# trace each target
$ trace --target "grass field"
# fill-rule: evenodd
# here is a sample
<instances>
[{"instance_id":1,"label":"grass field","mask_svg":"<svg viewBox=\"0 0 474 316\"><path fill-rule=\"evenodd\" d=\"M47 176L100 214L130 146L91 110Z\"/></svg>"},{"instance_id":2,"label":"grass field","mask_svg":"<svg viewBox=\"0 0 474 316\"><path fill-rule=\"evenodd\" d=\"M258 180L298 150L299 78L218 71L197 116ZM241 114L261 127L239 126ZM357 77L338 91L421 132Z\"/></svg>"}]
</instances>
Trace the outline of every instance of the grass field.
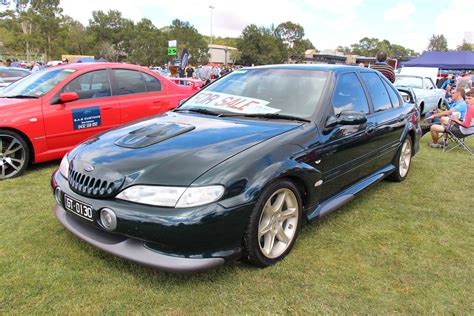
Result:
<instances>
[{"instance_id":1,"label":"grass field","mask_svg":"<svg viewBox=\"0 0 474 316\"><path fill-rule=\"evenodd\" d=\"M426 147L427 137L424 137L418 155L414 157L408 179L402 183L382 182L335 213L304 227L293 251L285 260L270 268L257 269L238 262L202 273L178 275L152 270L106 254L81 241L60 225L53 215L53 198L49 185L50 176L59 162L36 165L22 177L0 182L0 314L35 314L66 313L70 314L103 313L151 314L164 313L175 315L188 314L318 314L324 313L371 314L451 314L466 315L474 313L474 157L459 149L448 153Z\"/></svg>"}]
</instances>

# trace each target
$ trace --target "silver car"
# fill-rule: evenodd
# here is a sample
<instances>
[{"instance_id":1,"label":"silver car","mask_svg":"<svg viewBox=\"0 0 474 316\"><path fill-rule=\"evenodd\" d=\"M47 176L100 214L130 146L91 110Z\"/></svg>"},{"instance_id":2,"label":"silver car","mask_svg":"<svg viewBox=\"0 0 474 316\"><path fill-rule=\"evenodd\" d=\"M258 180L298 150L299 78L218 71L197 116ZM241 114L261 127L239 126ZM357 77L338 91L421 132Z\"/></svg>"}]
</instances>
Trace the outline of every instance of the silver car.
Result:
<instances>
[{"instance_id":1,"label":"silver car","mask_svg":"<svg viewBox=\"0 0 474 316\"><path fill-rule=\"evenodd\" d=\"M412 88L421 114L423 114L433 109L441 107L445 95L445 91L436 87L431 78L427 77L416 76L406 75L397 75L394 85L397 87Z\"/></svg>"},{"instance_id":2,"label":"silver car","mask_svg":"<svg viewBox=\"0 0 474 316\"><path fill-rule=\"evenodd\" d=\"M1 89L22 78L29 75L31 72L25 69L20 68L8 67L0 67L0 89Z\"/></svg>"}]
</instances>

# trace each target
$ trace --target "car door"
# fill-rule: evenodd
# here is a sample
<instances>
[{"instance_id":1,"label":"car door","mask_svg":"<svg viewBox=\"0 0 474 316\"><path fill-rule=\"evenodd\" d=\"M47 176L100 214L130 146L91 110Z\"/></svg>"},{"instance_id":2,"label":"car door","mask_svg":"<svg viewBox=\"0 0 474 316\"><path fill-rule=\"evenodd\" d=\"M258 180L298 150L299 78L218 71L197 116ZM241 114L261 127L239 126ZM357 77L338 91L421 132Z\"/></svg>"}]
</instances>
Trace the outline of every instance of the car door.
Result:
<instances>
[{"instance_id":1,"label":"car door","mask_svg":"<svg viewBox=\"0 0 474 316\"><path fill-rule=\"evenodd\" d=\"M431 109L437 107L439 99L439 91L436 87L431 78L427 77L423 77L423 87L426 91L427 92L426 97L426 104L425 109Z\"/></svg>"},{"instance_id":2,"label":"car door","mask_svg":"<svg viewBox=\"0 0 474 316\"><path fill-rule=\"evenodd\" d=\"M170 109L170 106L165 87L158 78L137 70L127 69L112 69L115 83L115 87L114 92L119 98L121 106L121 122L124 123L155 114L164 112Z\"/></svg>"},{"instance_id":3,"label":"car door","mask_svg":"<svg viewBox=\"0 0 474 316\"><path fill-rule=\"evenodd\" d=\"M120 124L120 105L117 98L113 97L111 91L110 77L107 69L88 71L73 78L69 82L65 83L63 87L52 100L57 99L60 93L65 92L75 92L80 96L78 100L70 102L54 104L50 104L50 100L45 100L43 106L45 130L48 150L62 150L73 146L93 135Z\"/></svg>"},{"instance_id":4,"label":"car door","mask_svg":"<svg viewBox=\"0 0 474 316\"><path fill-rule=\"evenodd\" d=\"M370 172L371 151L373 147L371 143L374 127L369 122L358 125L338 125L329 130L323 129L321 136L321 154L319 162L323 171L323 185L321 191L321 201L339 192L343 188L348 186ZM331 101L332 108L328 116L337 115L344 111L352 111L361 112L369 116L370 114L370 108L366 93L359 78L355 72L349 72L338 75Z\"/></svg>"},{"instance_id":5,"label":"car door","mask_svg":"<svg viewBox=\"0 0 474 316\"><path fill-rule=\"evenodd\" d=\"M361 72L361 77L367 90L373 108L373 112L368 118L368 122L374 129L368 150L372 153L371 171L373 172L391 162L400 143L401 134L402 134L406 119L403 110L400 106L401 102L398 95L389 83L375 72Z\"/></svg>"}]
</instances>

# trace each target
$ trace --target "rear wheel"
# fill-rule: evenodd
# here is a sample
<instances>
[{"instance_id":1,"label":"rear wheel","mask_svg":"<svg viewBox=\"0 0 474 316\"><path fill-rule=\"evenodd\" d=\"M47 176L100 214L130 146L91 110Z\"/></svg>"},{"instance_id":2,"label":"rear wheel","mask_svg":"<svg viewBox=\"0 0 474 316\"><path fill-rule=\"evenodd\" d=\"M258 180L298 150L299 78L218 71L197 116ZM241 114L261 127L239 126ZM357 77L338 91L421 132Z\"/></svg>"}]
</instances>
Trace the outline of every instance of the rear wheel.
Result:
<instances>
[{"instance_id":1,"label":"rear wheel","mask_svg":"<svg viewBox=\"0 0 474 316\"><path fill-rule=\"evenodd\" d=\"M21 175L25 170L28 164L29 159L30 155L28 146L24 139L21 136L14 132L4 130L0 130L0 179L5 179L15 177Z\"/></svg>"},{"instance_id":2,"label":"rear wheel","mask_svg":"<svg viewBox=\"0 0 474 316\"><path fill-rule=\"evenodd\" d=\"M394 160L395 169L393 173L388 178L393 181L400 182L404 180L407 176L411 164L412 152L412 144L411 137L407 136L404 141Z\"/></svg>"},{"instance_id":3,"label":"rear wheel","mask_svg":"<svg viewBox=\"0 0 474 316\"><path fill-rule=\"evenodd\" d=\"M248 227L243 240L244 253L245 259L255 266L264 267L274 264L284 258L291 250L297 238L301 223L302 215L302 204L299 192L297 188L292 182L286 180L282 180L272 184L263 191L257 202L250 219Z\"/></svg>"}]
</instances>

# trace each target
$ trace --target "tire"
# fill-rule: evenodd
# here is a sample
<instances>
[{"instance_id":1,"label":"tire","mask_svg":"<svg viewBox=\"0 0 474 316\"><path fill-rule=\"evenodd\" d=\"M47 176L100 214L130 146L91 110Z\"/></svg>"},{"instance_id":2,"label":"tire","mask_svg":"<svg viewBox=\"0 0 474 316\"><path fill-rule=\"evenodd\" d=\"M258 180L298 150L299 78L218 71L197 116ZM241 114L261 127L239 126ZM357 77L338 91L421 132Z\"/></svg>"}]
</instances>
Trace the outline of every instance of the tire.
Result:
<instances>
[{"instance_id":1,"label":"tire","mask_svg":"<svg viewBox=\"0 0 474 316\"><path fill-rule=\"evenodd\" d=\"M20 176L24 172L28 165L30 157L30 150L25 140L18 134L14 132L5 130L0 130L0 180Z\"/></svg>"},{"instance_id":2,"label":"tire","mask_svg":"<svg viewBox=\"0 0 474 316\"><path fill-rule=\"evenodd\" d=\"M407 136L394 159L393 163L395 167L394 171L388 178L388 179L396 182L400 182L405 180L408 174L409 169L411 164L412 152L413 147L411 137Z\"/></svg>"},{"instance_id":3,"label":"tire","mask_svg":"<svg viewBox=\"0 0 474 316\"><path fill-rule=\"evenodd\" d=\"M258 199L253 211L245 234L243 240L243 247L244 259L253 265L260 267L266 267L274 264L281 260L290 252L296 241L300 228L302 220L302 201L297 187L291 182L287 180L281 180L271 184L265 188Z\"/></svg>"}]
</instances>

